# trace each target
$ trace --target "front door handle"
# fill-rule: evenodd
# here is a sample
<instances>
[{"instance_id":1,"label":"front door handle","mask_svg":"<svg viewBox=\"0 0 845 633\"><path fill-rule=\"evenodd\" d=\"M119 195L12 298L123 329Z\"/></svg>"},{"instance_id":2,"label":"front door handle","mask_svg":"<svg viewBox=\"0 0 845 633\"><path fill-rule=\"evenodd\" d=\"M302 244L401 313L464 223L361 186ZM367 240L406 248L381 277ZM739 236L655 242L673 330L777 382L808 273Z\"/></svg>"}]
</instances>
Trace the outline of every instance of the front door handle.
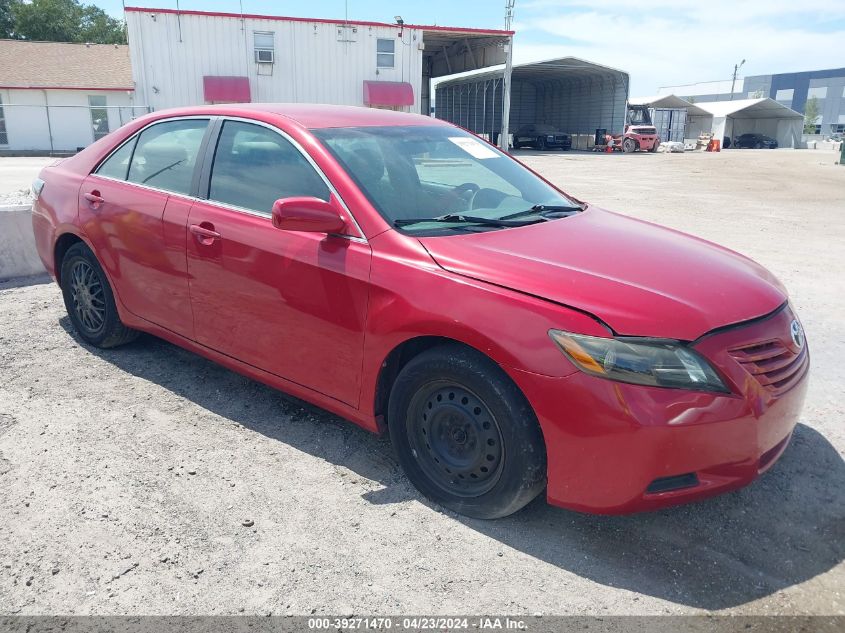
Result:
<instances>
[{"instance_id":1,"label":"front door handle","mask_svg":"<svg viewBox=\"0 0 845 633\"><path fill-rule=\"evenodd\" d=\"M194 234L199 242L204 245L209 245L213 244L214 240L221 238L221 234L214 230L213 224L206 222L199 224L192 224L189 228L192 234Z\"/></svg>"}]
</instances>

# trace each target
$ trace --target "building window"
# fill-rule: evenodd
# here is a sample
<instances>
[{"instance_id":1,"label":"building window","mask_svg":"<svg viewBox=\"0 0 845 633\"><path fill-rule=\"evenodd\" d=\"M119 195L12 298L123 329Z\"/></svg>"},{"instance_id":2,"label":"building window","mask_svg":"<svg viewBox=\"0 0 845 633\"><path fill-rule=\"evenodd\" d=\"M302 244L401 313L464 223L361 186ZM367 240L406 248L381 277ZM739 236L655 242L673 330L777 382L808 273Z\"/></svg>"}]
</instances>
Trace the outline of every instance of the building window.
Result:
<instances>
[{"instance_id":1,"label":"building window","mask_svg":"<svg viewBox=\"0 0 845 633\"><path fill-rule=\"evenodd\" d=\"M827 92L827 87L812 87L808 89L807 98L813 98L822 99L826 98Z\"/></svg>"},{"instance_id":2,"label":"building window","mask_svg":"<svg viewBox=\"0 0 845 633\"><path fill-rule=\"evenodd\" d=\"M776 92L776 101L791 102L794 95L794 89L781 89Z\"/></svg>"},{"instance_id":3,"label":"building window","mask_svg":"<svg viewBox=\"0 0 845 633\"><path fill-rule=\"evenodd\" d=\"M389 39L377 39L377 68L395 68L395 40Z\"/></svg>"},{"instance_id":4,"label":"building window","mask_svg":"<svg viewBox=\"0 0 845 633\"><path fill-rule=\"evenodd\" d=\"M2 101L2 96L0 96L0 145L8 145L8 139L6 127L4 111Z\"/></svg>"},{"instance_id":5,"label":"building window","mask_svg":"<svg viewBox=\"0 0 845 633\"><path fill-rule=\"evenodd\" d=\"M105 136L109 133L109 126L106 96L100 95L89 95L88 99L94 142Z\"/></svg>"},{"instance_id":6,"label":"building window","mask_svg":"<svg viewBox=\"0 0 845 633\"><path fill-rule=\"evenodd\" d=\"M254 43L255 59L256 63L274 63L274 32L260 32L256 31L254 34Z\"/></svg>"}]
</instances>

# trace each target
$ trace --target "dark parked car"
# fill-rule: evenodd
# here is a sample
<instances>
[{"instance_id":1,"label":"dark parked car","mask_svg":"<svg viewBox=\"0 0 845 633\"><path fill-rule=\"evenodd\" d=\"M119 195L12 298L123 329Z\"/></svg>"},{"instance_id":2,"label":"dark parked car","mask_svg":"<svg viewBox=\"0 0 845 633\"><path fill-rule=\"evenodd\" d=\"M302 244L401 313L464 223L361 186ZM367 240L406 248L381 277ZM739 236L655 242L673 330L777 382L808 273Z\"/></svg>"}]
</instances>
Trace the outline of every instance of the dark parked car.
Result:
<instances>
[{"instance_id":1,"label":"dark parked car","mask_svg":"<svg viewBox=\"0 0 845 633\"><path fill-rule=\"evenodd\" d=\"M739 136L734 139L733 144L734 148L749 148L760 149L764 148L773 149L777 148L778 144L776 140L763 134L751 133L747 133Z\"/></svg>"},{"instance_id":2,"label":"dark parked car","mask_svg":"<svg viewBox=\"0 0 845 633\"><path fill-rule=\"evenodd\" d=\"M522 126L514 133L513 140L513 148L518 149L524 147L533 147L539 150L555 149L570 150L572 144L570 135L562 133L550 125L540 124L531 124Z\"/></svg>"}]
</instances>

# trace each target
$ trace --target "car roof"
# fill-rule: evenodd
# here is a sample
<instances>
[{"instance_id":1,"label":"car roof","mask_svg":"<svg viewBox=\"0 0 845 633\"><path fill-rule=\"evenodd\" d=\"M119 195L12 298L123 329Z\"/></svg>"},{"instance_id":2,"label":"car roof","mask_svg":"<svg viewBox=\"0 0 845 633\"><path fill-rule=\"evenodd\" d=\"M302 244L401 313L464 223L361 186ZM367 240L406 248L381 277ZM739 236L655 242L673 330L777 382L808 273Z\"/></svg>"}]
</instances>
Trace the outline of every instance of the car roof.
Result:
<instances>
[{"instance_id":1,"label":"car roof","mask_svg":"<svg viewBox=\"0 0 845 633\"><path fill-rule=\"evenodd\" d=\"M156 111L157 116L186 116L199 114L248 117L254 113L260 113L280 115L308 129L342 127L450 125L448 123L428 116L367 107L320 104L288 103L256 103L254 104L235 104L202 106Z\"/></svg>"}]
</instances>

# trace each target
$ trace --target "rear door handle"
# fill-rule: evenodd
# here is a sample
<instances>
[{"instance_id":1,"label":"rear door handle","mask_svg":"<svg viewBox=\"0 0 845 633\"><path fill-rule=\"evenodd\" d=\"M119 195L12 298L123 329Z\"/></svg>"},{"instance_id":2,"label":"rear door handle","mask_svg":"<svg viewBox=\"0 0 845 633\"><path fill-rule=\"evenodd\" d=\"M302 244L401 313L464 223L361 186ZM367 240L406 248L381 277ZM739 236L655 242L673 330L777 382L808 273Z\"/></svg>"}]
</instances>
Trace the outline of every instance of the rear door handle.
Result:
<instances>
[{"instance_id":1,"label":"rear door handle","mask_svg":"<svg viewBox=\"0 0 845 633\"><path fill-rule=\"evenodd\" d=\"M215 239L221 239L221 234L213 229L213 225L209 223L204 223L206 226L195 224L191 224L189 228L192 234L196 236L199 242L204 245L211 245Z\"/></svg>"},{"instance_id":2,"label":"rear door handle","mask_svg":"<svg viewBox=\"0 0 845 633\"><path fill-rule=\"evenodd\" d=\"M106 201L102 198L97 190L92 191L92 192L84 194L84 198L88 201L90 206L95 210Z\"/></svg>"}]
</instances>

